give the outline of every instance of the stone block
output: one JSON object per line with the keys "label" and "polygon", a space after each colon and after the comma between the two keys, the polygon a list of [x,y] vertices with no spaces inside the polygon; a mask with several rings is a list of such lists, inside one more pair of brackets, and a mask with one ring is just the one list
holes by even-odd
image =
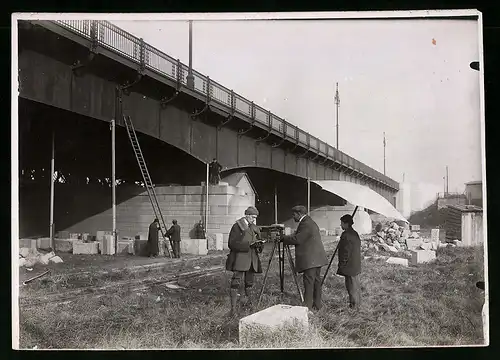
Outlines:
{"label": "stone block", "polygon": [[58,263],[62,263],[63,261],[59,256],[55,256],[49,259],[50,262]]}
{"label": "stone block", "polygon": [[50,262],[48,261],[55,256],[54,252],[49,252],[51,253],[44,254],[39,257],[39,262],[44,265],[46,265]]}
{"label": "stone block", "polygon": [[19,247],[22,248],[24,247],[29,248],[31,247],[31,239],[19,239]]}
{"label": "stone block", "polygon": [[98,249],[99,243],[97,242],[85,242],[82,240],[78,240],[73,243],[73,254],[98,254]]}
{"label": "stone block", "polygon": [[139,232],[141,233],[137,233],[135,237],[135,240],[147,240],[148,238],[148,233],[146,232]]}
{"label": "stone block", "polygon": [[411,225],[410,230],[411,228],[412,233],[414,231],[420,231],[420,225]]}
{"label": "stone block", "polygon": [[321,236],[327,236],[327,230],[324,228],[320,228],[320,232]]}
{"label": "stone block", "polygon": [[421,246],[422,242],[422,240],[420,239],[406,239],[406,243],[408,250],[414,250]]}
{"label": "stone block", "polygon": [[436,252],[432,250],[417,250],[411,252],[412,256],[411,263],[412,265],[416,265],[422,263],[427,263],[432,261],[436,259]]}
{"label": "stone block", "polygon": [[431,229],[431,240],[432,242],[436,242],[439,241],[440,231],[440,229]]}
{"label": "stone block", "polygon": [[26,247],[23,247],[19,249],[19,254],[24,258],[28,257],[30,253],[30,248]]}
{"label": "stone block", "polygon": [[308,328],[309,324],[308,319],[308,311],[307,307],[297,306],[293,306],[278,304],[240,319],[239,324],[239,341],[240,345],[245,344],[250,337],[251,333],[256,330],[265,331],[276,331],[287,325],[294,325],[301,329],[305,332]]}
{"label": "stone block", "polygon": [[104,231],[100,230],[96,232],[96,241],[100,241],[104,240],[105,235],[112,235],[112,231]]}
{"label": "stone block", "polygon": [[222,233],[213,233],[207,235],[208,250],[222,251],[224,246],[224,242],[223,235]]}
{"label": "stone block", "polygon": [[393,257],[389,257],[386,261],[386,263],[391,264],[401,265],[407,267],[408,267],[408,259]]}
{"label": "stone block", "polygon": [[135,253],[134,241],[133,239],[131,240],[119,240],[117,244],[117,254],[129,254],[134,255]]}
{"label": "stone block", "polygon": [[81,239],[81,234],[79,233],[70,233],[70,234],[69,238],[72,239],[77,240]]}
{"label": "stone block", "polygon": [[37,251],[37,241],[38,243],[37,239],[31,239],[30,242],[30,249],[35,252]]}
{"label": "stone block", "polygon": [[381,244],[381,245],[385,251],[390,252],[397,253],[398,251],[398,249],[393,246],[390,246],[386,244]]}
{"label": "stone block", "polygon": [[428,242],[423,242],[419,247],[419,249],[426,250],[432,250],[433,247],[432,243]]}
{"label": "stone block", "polygon": [[70,254],[73,250],[73,244],[75,240],[73,239],[54,239],[54,240],[55,251],[66,252],[70,252]]}
{"label": "stone block", "polygon": [[70,233],[67,231],[60,231],[58,232],[56,237],[60,239],[66,239],[70,238]]}
{"label": "stone block", "polygon": [[205,239],[182,239],[181,242],[181,253],[186,254],[201,255],[205,255],[208,253],[207,244],[207,240]]}
{"label": "stone block", "polygon": [[106,234],[102,242],[102,247],[100,250],[101,254],[106,255],[114,255],[115,253],[114,240],[114,236],[112,235]]}
{"label": "stone block", "polygon": [[82,233],[82,235],[81,239],[85,242],[93,241],[92,240],[92,236],[88,233]]}
{"label": "stone block", "polygon": [[42,238],[38,238],[37,241],[37,245],[38,249],[40,249],[47,250],[51,248],[51,243],[50,238],[46,237]]}

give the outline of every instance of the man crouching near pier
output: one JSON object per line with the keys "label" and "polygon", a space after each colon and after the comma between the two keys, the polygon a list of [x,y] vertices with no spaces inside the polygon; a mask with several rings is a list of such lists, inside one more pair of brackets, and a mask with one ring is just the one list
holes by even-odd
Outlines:
{"label": "man crouching near pier", "polygon": [[244,217],[237,220],[230,230],[228,241],[228,246],[230,250],[226,263],[226,270],[233,272],[230,288],[230,295],[231,307],[230,316],[234,316],[238,314],[238,306],[241,284],[244,276],[244,286],[246,302],[250,303],[251,291],[255,273],[262,273],[262,269],[260,259],[258,254],[263,248],[256,246],[256,241],[260,239],[260,230],[255,224],[259,213],[257,209],[252,206],[246,209]]}

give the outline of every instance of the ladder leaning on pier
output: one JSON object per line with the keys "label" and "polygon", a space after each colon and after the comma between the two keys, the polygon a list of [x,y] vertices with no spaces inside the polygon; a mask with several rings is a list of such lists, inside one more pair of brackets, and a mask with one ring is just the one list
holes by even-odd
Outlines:
{"label": "ladder leaning on pier", "polygon": [[[138,141],[134,126],[129,115],[123,117],[126,129],[138,163],[144,182],[155,216],[158,220],[160,225],[160,230],[162,234],[164,241],[165,247],[168,253],[169,257],[172,257],[170,250],[168,245],[169,243],[165,236],[167,229],[156,195],[153,184],[151,180],[141,148]],[[171,242],[169,246],[172,246]]]}

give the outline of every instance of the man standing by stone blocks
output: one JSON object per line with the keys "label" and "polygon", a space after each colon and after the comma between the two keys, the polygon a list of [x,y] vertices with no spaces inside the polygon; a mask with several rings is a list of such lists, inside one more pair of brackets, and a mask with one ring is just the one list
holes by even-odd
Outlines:
{"label": "man standing by stone blocks", "polygon": [[220,181],[220,172],[222,169],[222,167],[216,159],[214,158],[209,165],[209,183],[212,185],[218,185]]}
{"label": "man standing by stone blocks", "polygon": [[251,289],[253,287],[254,273],[262,273],[262,269],[259,254],[261,248],[255,246],[260,238],[260,230],[255,224],[257,218],[259,213],[255,207],[251,206],[245,210],[245,217],[238,219],[232,227],[229,234],[228,245],[230,252],[226,261],[226,270],[233,272],[230,288],[230,293],[231,309],[230,316],[237,315],[241,283],[244,276],[244,285],[246,300],[250,303]]}
{"label": "man standing by stone blocks", "polygon": [[298,273],[303,273],[304,291],[304,301],[309,310],[320,310],[322,306],[321,300],[322,292],[322,288],[321,267],[327,265],[328,261],[321,238],[320,230],[318,226],[311,217],[307,215],[307,211],[304,206],[300,205],[292,208],[292,216],[295,222],[299,222],[295,234],[291,235],[285,235],[282,240],[285,245],[295,245],[295,271]]}
{"label": "man standing by stone blocks", "polygon": [[158,233],[160,229],[159,222],[157,218],[156,217],[152,223],[151,223],[149,227],[148,238],[148,253],[149,257],[155,257],[157,256],[159,251],[158,244]]}
{"label": "man standing by stone blocks", "polygon": [[178,221],[174,219],[171,224],[173,224],[166,234],[170,239],[173,248],[174,258],[180,258],[180,249],[181,233],[181,229],[177,222]]}
{"label": "man standing by stone blocks", "polygon": [[352,227],[353,223],[353,219],[351,215],[347,214],[340,218],[343,231],[338,246],[338,269],[337,274],[344,276],[346,288],[349,295],[349,307],[359,311],[360,304],[360,290],[359,275],[361,271],[361,243],[359,235]]}

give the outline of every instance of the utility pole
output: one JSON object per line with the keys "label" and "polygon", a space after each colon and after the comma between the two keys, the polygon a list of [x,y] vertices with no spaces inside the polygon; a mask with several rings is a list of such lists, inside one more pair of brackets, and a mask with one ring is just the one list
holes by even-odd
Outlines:
{"label": "utility pole", "polygon": [[448,166],[446,166],[446,192],[448,195],[449,191],[449,183],[448,170]]}
{"label": "utility pole", "polygon": [[116,148],[115,139],[115,119],[112,119],[110,126],[112,141],[112,229],[114,242],[115,254],[117,250],[117,239],[116,218],[116,186],[115,167],[116,151],[115,146]]}
{"label": "utility pole", "polygon": [[189,20],[189,66],[187,78],[187,87],[191,89],[194,89],[194,78],[192,70],[192,20]]}
{"label": "utility pole", "polygon": [[338,81],[336,84],[336,93],[334,98],[334,102],[336,106],[336,148],[338,151],[339,147],[339,117],[338,113],[340,102],[340,100],[338,88]]}
{"label": "utility pole", "polygon": [[51,180],[50,197],[50,230],[49,228],[50,236],[50,245],[52,250],[55,251],[54,236],[54,196],[55,174],[55,132],[53,129],[52,134],[52,145],[51,168],[51,177],[50,175]]}
{"label": "utility pole", "polygon": [[443,188],[444,192],[443,193],[443,197],[446,197],[446,183],[445,176],[443,176]]}
{"label": "utility pole", "polygon": [[383,157],[384,155],[383,159],[384,173],[385,176],[386,174],[386,146],[385,131],[383,134],[383,144],[384,152]]}
{"label": "utility pole", "polygon": [[278,205],[277,190],[277,186],[275,183],[274,194],[274,206],[275,224],[279,223],[278,222]]}

